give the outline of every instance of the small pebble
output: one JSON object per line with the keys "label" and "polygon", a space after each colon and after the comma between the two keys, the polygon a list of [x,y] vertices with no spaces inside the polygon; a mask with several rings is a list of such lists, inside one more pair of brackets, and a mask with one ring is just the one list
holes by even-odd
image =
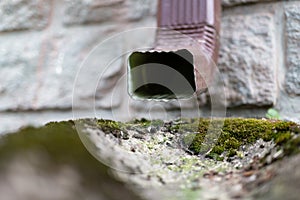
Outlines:
{"label": "small pebble", "polygon": [[243,173],[244,178],[245,177],[249,177],[251,176],[256,172],[254,170],[250,170],[252,171],[247,171]]}
{"label": "small pebble", "polygon": [[130,150],[133,152],[136,152],[135,148],[132,147]]}
{"label": "small pebble", "polygon": [[276,152],[273,156],[274,159],[276,159],[280,157],[283,153],[283,151],[281,148],[280,150]]}
{"label": "small pebble", "polygon": [[155,127],[151,126],[147,128],[148,132],[151,133],[156,133],[157,131],[157,129]]}
{"label": "small pebble", "polygon": [[135,133],[137,134],[135,134],[131,137],[138,139],[145,139],[145,136],[141,134]]}

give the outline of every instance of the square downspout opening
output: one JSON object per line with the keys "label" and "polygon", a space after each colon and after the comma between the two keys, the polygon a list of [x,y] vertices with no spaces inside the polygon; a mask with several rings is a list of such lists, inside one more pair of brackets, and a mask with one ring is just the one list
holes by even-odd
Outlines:
{"label": "square downspout opening", "polygon": [[129,56],[128,63],[128,91],[130,96],[135,99],[152,100],[186,99],[192,97],[196,91],[195,74],[193,62],[193,56],[191,52],[185,49],[181,49],[176,51],[170,51],[166,52],[162,51],[134,52]]}

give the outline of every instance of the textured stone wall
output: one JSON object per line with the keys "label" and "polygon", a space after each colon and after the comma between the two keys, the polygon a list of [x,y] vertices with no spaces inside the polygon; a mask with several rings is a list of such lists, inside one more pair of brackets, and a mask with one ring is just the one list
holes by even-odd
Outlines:
{"label": "textured stone wall", "polygon": [[[222,72],[226,89],[227,99],[227,105],[230,110],[236,111],[241,115],[245,111],[257,108],[266,108],[273,107],[280,111],[281,118],[299,121],[300,118],[298,105],[300,105],[300,95],[299,90],[300,70],[300,40],[299,36],[300,30],[300,1],[253,1],[223,1],[224,7],[222,22],[221,45],[219,68]],[[256,110],[253,114],[255,117]]]}
{"label": "textured stone wall", "polygon": [[[116,59],[108,71],[105,65],[99,61],[117,58],[127,49],[139,45],[143,45],[154,38],[154,32],[150,30],[140,34],[130,35],[113,43],[103,44],[96,57],[90,56],[86,64],[89,70],[80,70],[81,65],[95,47],[100,43],[118,33],[136,28],[156,26],[156,0],[1,0],[0,5],[0,119],[2,124],[0,132],[14,129],[29,123],[37,124],[44,123],[50,120],[59,120],[73,118],[72,101],[76,101],[75,112],[77,117],[92,117],[97,116],[110,118],[114,117],[112,110],[119,114],[124,110],[124,101],[128,101],[126,89],[114,93],[112,90],[124,74],[126,60]],[[299,120],[300,108],[300,34],[300,1],[223,0],[223,12],[220,42],[221,46],[219,64],[219,68],[224,80],[228,111],[227,116],[263,116],[267,109],[271,107],[278,109],[284,118]],[[126,106],[142,116],[146,106],[142,103],[129,102]],[[209,95],[200,98],[201,109],[205,112],[210,109]],[[171,110],[179,105],[173,102],[166,107]],[[184,109],[193,109],[194,104],[187,102]],[[158,111],[163,111],[162,105],[157,103]],[[102,71],[107,71],[100,79],[98,74]],[[76,81],[78,71],[82,81]],[[91,111],[91,105],[95,105],[95,111]],[[75,81],[76,93],[74,97],[74,85]]]}

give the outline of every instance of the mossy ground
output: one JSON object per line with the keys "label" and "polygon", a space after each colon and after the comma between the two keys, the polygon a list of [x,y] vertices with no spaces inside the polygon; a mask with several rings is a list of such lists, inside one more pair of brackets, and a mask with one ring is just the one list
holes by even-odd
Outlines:
{"label": "mossy ground", "polygon": [[[202,118],[200,119],[183,119],[176,123],[169,124],[168,129],[172,132],[185,134],[182,141],[183,145],[187,147],[189,151],[193,152],[195,154],[206,154],[206,157],[216,160],[221,161],[224,159],[224,155],[227,157],[232,157],[239,154],[238,151],[242,145],[254,144],[258,139],[262,139],[265,141],[273,141],[278,146],[282,147],[285,155],[289,155],[299,152],[300,140],[297,136],[300,132],[300,126],[293,122],[277,120],[233,118],[221,119],[208,119]],[[120,138],[120,132],[136,127],[141,128],[146,128],[150,126],[163,126],[164,122],[161,120],[157,120],[151,121],[143,118],[139,120],[138,119],[125,123],[117,122],[109,120],[98,120],[97,123],[102,130],[106,133],[111,133]]]}
{"label": "mossy ground", "polygon": [[[196,120],[192,123],[184,124],[172,128],[176,131],[194,133],[196,134],[189,134],[183,138],[183,143],[187,145],[189,150],[196,154],[206,153],[209,152],[206,156],[220,161],[224,158],[219,156],[225,152],[226,152],[226,156],[229,157],[235,156],[242,145],[252,144],[259,139],[263,139],[265,141],[274,141],[276,145],[282,147],[286,155],[288,155],[299,152],[300,140],[297,136],[300,132],[299,125],[293,122],[274,120],[249,119],[235,118],[229,118],[224,120],[220,119],[211,120],[209,119],[202,119]],[[222,125],[222,128],[218,129],[219,128],[214,129],[214,124]],[[216,139],[218,139],[212,143],[208,141]],[[210,128],[210,135],[206,134]]]}
{"label": "mossy ground", "polygon": [[[145,119],[135,120],[125,123],[99,119],[87,119],[64,122],[50,123],[40,128],[27,127],[16,133],[4,135],[0,140],[0,168],[3,174],[11,158],[20,156],[27,156],[26,152],[38,152],[45,156],[48,161],[40,166],[46,167],[47,173],[55,173],[59,166],[70,165],[78,171],[82,179],[81,183],[83,187],[92,188],[98,192],[105,195],[106,199],[119,199],[120,195],[132,199],[136,199],[135,195],[126,190],[120,182],[109,176],[108,169],[89,154],[79,139],[75,126],[84,127],[89,130],[100,129],[107,134],[111,134],[118,138],[108,137],[113,139],[113,144],[120,145],[125,143],[130,145],[123,145],[130,153],[140,155],[147,155],[151,158],[158,158],[157,165],[149,159],[150,164],[161,166],[158,175],[153,172],[148,181],[155,180],[158,176],[166,183],[173,180],[172,177],[180,177],[188,182],[183,182],[189,198],[195,197],[206,191],[205,187],[200,190],[201,182],[207,171],[226,175],[235,168],[234,162],[221,162],[222,158],[233,157],[237,160],[242,146],[254,144],[257,140],[272,141],[286,156],[299,152],[300,142],[300,127],[296,123],[275,120],[245,119],[230,118],[228,119],[183,119],[167,122],[159,120],[150,121]],[[203,159],[198,156],[187,154],[183,149],[177,149],[178,138],[191,153],[206,155],[209,159]],[[149,137],[142,139],[132,137],[138,133]],[[189,192],[191,188],[195,188],[197,195]],[[97,137],[97,131],[91,131],[87,134],[93,134]],[[133,153],[130,144],[136,145]],[[153,127],[157,132],[153,133],[149,127]],[[180,150],[180,154],[171,152]],[[231,187],[233,183],[229,182],[227,186]],[[130,137],[126,137],[127,130]],[[140,166],[144,164],[139,161]],[[147,148],[147,141],[150,143]],[[167,154],[162,153],[167,150]],[[160,184],[158,189],[162,189]]]}
{"label": "mossy ground", "polygon": [[[208,119],[203,118],[199,119],[183,119],[173,123],[168,124],[168,130],[175,133],[182,133],[183,135],[182,143],[187,149],[195,154],[204,154],[209,158],[216,160],[221,161],[226,157],[231,157],[239,155],[239,150],[241,146],[255,143],[257,140],[262,139],[265,141],[272,141],[284,150],[284,155],[290,155],[299,151],[300,142],[300,138],[297,137],[300,132],[300,128],[299,125],[293,122],[277,120],[233,118],[221,119]],[[151,121],[143,118],[139,120],[134,120],[126,123],[116,122],[108,120],[98,120],[97,123],[104,132],[113,134],[117,137],[120,137],[120,131],[126,132],[126,130],[134,128],[146,128],[150,126],[163,126],[164,122],[160,120]]]}

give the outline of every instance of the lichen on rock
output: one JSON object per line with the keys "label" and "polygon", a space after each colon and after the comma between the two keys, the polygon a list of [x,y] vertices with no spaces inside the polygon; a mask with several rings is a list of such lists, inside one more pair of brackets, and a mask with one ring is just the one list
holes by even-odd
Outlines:
{"label": "lichen on rock", "polygon": [[[277,171],[277,163],[288,162],[291,155],[295,155],[299,152],[300,142],[300,128],[298,124],[292,122],[275,120],[231,118],[221,119],[180,119],[169,121],[140,119],[127,122],[119,122],[101,119],[83,119],[65,122],[53,122],[39,128],[29,127],[21,129],[19,132],[5,135],[0,139],[0,174],[12,187],[16,187],[13,176],[17,168],[23,173],[17,175],[24,178],[26,173],[30,180],[42,181],[41,177],[46,180],[46,186],[57,191],[64,191],[60,188],[75,192],[57,193],[66,196],[52,196],[51,199],[82,199],[84,195],[89,195],[93,199],[118,199],[127,197],[131,199],[139,199],[136,194],[146,199],[183,199],[188,198],[203,199],[223,199],[242,198],[253,199],[252,192],[258,189],[261,185],[269,182]],[[104,158],[97,161],[82,144],[81,136],[86,136],[94,154]],[[58,177],[69,180],[67,189],[57,181]],[[110,169],[101,163],[105,158],[113,161]],[[13,196],[18,193],[3,192],[0,179],[0,193]],[[26,191],[34,191],[30,182],[26,186]],[[41,186],[40,190],[35,190],[35,195],[42,194],[44,190]],[[126,187],[132,185],[134,193]],[[29,170],[24,173],[26,168],[35,170],[33,172]],[[125,169],[125,173],[118,168]],[[108,170],[114,174],[112,177]],[[15,167],[22,165],[22,168]]]}

